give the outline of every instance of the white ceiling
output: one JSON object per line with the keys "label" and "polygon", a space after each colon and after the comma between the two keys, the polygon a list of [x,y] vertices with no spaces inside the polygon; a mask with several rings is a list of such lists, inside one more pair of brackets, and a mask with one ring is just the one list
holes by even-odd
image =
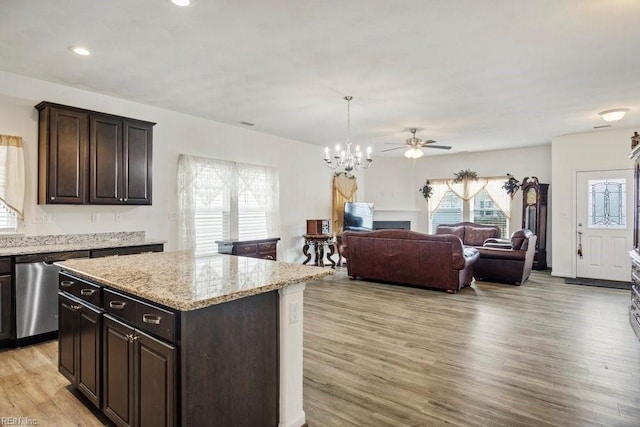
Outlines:
{"label": "white ceiling", "polygon": [[[640,127],[640,0],[192,0],[192,5],[182,9],[165,0],[4,0],[0,1],[0,69],[24,75],[203,117],[237,126],[243,121],[255,123],[254,130],[324,146],[345,141],[347,105],[343,97],[351,94],[351,134],[353,142],[373,147],[375,157],[391,142],[402,142],[410,136],[407,127],[423,129],[416,136],[454,147],[449,153],[547,144],[557,135],[588,131],[605,123],[596,113],[619,106],[632,109],[615,127]],[[93,51],[90,57],[78,57],[67,48],[80,43]],[[427,155],[448,153],[440,150],[428,150]],[[384,155],[402,155],[402,149]]]}

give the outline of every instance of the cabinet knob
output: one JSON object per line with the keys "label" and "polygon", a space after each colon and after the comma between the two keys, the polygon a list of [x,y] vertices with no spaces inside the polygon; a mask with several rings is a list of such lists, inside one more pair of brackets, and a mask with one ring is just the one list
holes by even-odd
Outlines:
{"label": "cabinet knob", "polygon": [[82,289],[80,293],[84,296],[89,296],[93,295],[96,291],[92,289]]}
{"label": "cabinet knob", "polygon": [[127,202],[128,200],[128,198],[125,198],[124,201]]}
{"label": "cabinet knob", "polygon": [[82,308],[81,305],[73,305],[72,304],[71,309],[76,310],[78,310]]}
{"label": "cabinet knob", "polygon": [[55,200],[55,198],[56,197],[52,196],[51,195],[50,200]]}

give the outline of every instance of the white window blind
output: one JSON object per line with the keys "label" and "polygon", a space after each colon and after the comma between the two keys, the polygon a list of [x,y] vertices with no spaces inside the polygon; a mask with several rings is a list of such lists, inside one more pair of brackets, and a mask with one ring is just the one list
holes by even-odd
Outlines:
{"label": "white window blind", "polygon": [[178,173],[179,211],[181,222],[181,247],[195,249],[197,254],[217,253],[217,240],[251,240],[277,236],[279,232],[278,202],[279,198],[278,172],[272,168],[199,157],[180,155]]}
{"label": "white window blind", "polygon": [[[9,233],[16,232],[18,227],[18,219],[16,213],[8,208],[1,198],[0,201],[0,233]],[[7,170],[6,156],[0,156],[0,189],[4,189],[6,189],[9,185],[8,178],[9,174]],[[4,194],[6,192],[3,190],[0,194]]]}

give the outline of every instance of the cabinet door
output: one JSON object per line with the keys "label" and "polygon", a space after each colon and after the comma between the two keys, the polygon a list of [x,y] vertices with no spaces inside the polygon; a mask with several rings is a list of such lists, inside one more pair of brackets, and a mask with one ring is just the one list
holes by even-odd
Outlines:
{"label": "cabinet door", "polygon": [[81,204],[86,202],[86,182],[88,159],[88,114],[76,111],[57,108],[51,108],[49,115],[48,135],[42,138],[46,141],[48,157],[46,161],[47,179],[46,203],[55,204]]}
{"label": "cabinet door", "polygon": [[124,121],[123,165],[122,179],[123,203],[127,204],[142,205],[151,205],[152,165],[152,125],[135,121]]}
{"label": "cabinet door", "polygon": [[132,340],[134,329],[120,322],[108,315],[103,315],[103,357],[104,405],[103,410],[106,416],[118,426],[123,427],[133,425],[133,380],[134,376],[133,367],[133,347]]}
{"label": "cabinet door", "polygon": [[12,300],[11,276],[7,275],[2,275],[0,278],[0,341],[13,338],[12,329],[12,320],[13,318],[12,313],[13,309]]}
{"label": "cabinet door", "polygon": [[92,114],[91,119],[90,155],[89,192],[89,202],[96,204],[120,204],[124,198],[121,189],[120,182],[122,171],[122,156],[123,144],[122,137],[123,121],[106,115]]}
{"label": "cabinet door", "polygon": [[75,362],[77,358],[77,349],[75,313],[77,302],[59,292],[58,297],[59,304],[58,317],[58,325],[59,329],[58,336],[58,364],[59,372],[63,374],[73,385],[77,385],[77,367]]}
{"label": "cabinet door", "polygon": [[79,302],[80,309],[76,311],[78,352],[77,355],[77,387],[97,408],[101,408],[101,398],[102,392],[101,387],[102,351],[102,316],[101,311]]}
{"label": "cabinet door", "polygon": [[176,347],[156,339],[136,329],[135,370],[136,374],[135,387],[136,426],[174,426],[176,421],[176,397],[175,393],[176,385]]}

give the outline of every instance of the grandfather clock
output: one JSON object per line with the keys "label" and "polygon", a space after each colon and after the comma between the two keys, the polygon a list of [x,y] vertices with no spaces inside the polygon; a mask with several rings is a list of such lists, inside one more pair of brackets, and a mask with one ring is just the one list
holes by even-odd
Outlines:
{"label": "grandfather clock", "polygon": [[546,253],[547,210],[548,192],[549,184],[543,184],[539,183],[538,178],[534,177],[525,177],[522,182],[521,188],[523,195],[522,228],[528,229],[534,233],[537,237],[535,255],[532,268],[536,270],[543,270],[547,269]]}

